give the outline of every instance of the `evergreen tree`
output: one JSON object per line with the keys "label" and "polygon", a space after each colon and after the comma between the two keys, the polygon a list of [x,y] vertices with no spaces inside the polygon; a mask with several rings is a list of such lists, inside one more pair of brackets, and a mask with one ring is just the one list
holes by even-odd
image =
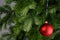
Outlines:
{"label": "evergreen tree", "polygon": [[[46,17],[46,0],[5,0],[6,2],[6,4],[2,6],[0,6],[0,31],[1,29],[0,34],[0,40],[60,40],[60,35],[59,37],[60,33],[60,0],[49,0],[48,3],[49,7],[48,5],[48,13]],[[45,20],[46,20],[53,26],[54,30],[53,34],[51,36],[47,37],[42,36],[39,31],[39,28],[42,27],[40,26],[44,24]]]}

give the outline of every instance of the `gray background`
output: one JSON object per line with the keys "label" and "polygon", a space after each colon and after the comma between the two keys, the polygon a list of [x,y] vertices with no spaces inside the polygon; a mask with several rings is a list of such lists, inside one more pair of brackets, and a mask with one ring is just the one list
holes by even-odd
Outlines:
{"label": "gray background", "polygon": [[[4,24],[3,23],[2,28],[0,31],[0,36],[1,38],[3,34],[10,34],[10,28],[9,30],[10,25],[8,24],[6,24],[7,28],[5,30],[5,26],[4,28],[5,24]],[[1,7],[6,4],[6,0],[0,0],[0,7]],[[14,2],[10,2],[12,3],[8,5],[11,7],[12,11],[13,9],[13,8],[16,3]],[[6,13],[2,13],[0,16],[1,20],[2,19],[6,16]],[[11,22],[11,26],[14,26],[16,24],[12,23]]]}
{"label": "gray background", "polygon": [[[1,38],[3,34],[9,33],[9,29],[4,29],[4,25],[3,23],[2,30],[0,30],[0,36]],[[5,0],[0,0],[0,6],[6,5],[5,4]],[[0,17],[3,17],[5,14],[4,13],[0,15]],[[8,26],[9,28],[9,25]]]}
{"label": "gray background", "polygon": [[0,0],[0,6],[1,6],[5,5],[5,0]]}

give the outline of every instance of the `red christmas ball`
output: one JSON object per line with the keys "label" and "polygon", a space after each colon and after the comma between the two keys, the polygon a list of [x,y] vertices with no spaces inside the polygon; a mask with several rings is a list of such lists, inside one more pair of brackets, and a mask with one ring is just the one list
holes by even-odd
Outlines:
{"label": "red christmas ball", "polygon": [[40,27],[39,32],[42,34],[40,35],[46,36],[46,37],[51,35],[53,33],[53,29],[52,25],[50,25],[47,21]]}

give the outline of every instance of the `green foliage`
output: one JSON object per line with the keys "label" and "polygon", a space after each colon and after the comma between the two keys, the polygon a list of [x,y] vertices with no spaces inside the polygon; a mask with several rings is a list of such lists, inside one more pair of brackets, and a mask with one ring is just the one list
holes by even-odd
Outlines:
{"label": "green foliage", "polygon": [[55,39],[60,40],[60,33],[59,33],[57,34],[56,34],[55,38],[52,40],[57,40]]}
{"label": "green foliage", "polygon": [[43,22],[41,21],[43,21],[41,17],[34,17],[35,24],[37,25],[41,25]]}
{"label": "green foliage", "polygon": [[24,23],[23,29],[24,31],[29,32],[32,27],[32,22],[33,24],[32,19],[26,19]]}
{"label": "green foliage", "polygon": [[[26,0],[24,1],[22,0],[21,1],[17,1],[17,2],[14,8],[15,12],[19,14],[21,16],[23,16],[27,14],[29,10],[30,9],[34,9],[36,5],[34,1],[30,0],[32,1]],[[26,4],[26,2],[27,2],[27,3]]]}
{"label": "green foliage", "polygon": [[[46,16],[46,0],[6,0],[6,5],[3,6],[2,7],[0,7],[0,28],[2,30],[3,26],[4,26],[5,29],[7,29],[8,26],[6,25],[9,24],[10,27],[9,27],[10,33],[2,34],[2,37],[0,37],[0,40],[60,40],[60,36],[59,35],[60,35],[60,31],[59,30],[60,30],[60,0],[49,0],[49,7],[48,7],[48,11],[49,13],[48,13],[47,18],[44,17]],[[39,29],[41,25],[44,23],[45,20],[47,20],[54,27],[54,33],[50,37],[45,37],[41,35],[39,32]],[[10,5],[12,2],[15,2],[16,3],[15,6],[13,7],[13,11],[12,8],[10,7]],[[3,19],[1,18],[2,16],[1,16],[3,13],[6,14],[6,16],[3,15],[4,16]],[[13,24],[11,24],[12,22]],[[2,25],[5,24],[5,25]],[[59,29],[57,30],[57,29]],[[59,32],[58,31],[59,31]]]}

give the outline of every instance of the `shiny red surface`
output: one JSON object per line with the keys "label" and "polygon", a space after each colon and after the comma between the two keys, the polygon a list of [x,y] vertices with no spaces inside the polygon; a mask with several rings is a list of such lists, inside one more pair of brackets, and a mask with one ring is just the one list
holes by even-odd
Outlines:
{"label": "shiny red surface", "polygon": [[44,24],[40,27],[39,31],[41,34],[41,35],[45,36],[49,36],[53,33],[53,29],[52,25],[51,25],[47,23]]}

